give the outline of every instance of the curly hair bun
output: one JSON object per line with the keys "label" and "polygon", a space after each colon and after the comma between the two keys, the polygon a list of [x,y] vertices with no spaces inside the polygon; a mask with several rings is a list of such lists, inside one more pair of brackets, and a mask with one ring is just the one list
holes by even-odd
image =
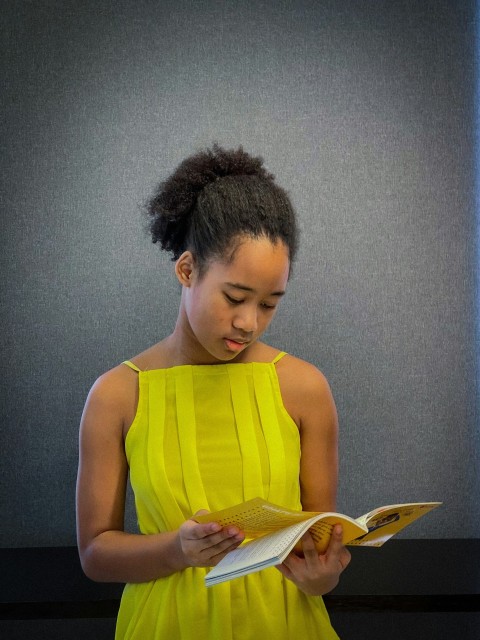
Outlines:
{"label": "curly hair bun", "polygon": [[[221,256],[235,237],[247,234],[255,237],[266,235],[274,241],[281,239],[289,246],[292,259],[296,246],[296,227],[293,209],[285,191],[274,182],[274,176],[264,168],[262,158],[249,155],[240,147],[235,150],[226,150],[216,144],[211,148],[186,158],[168,179],[162,183],[147,206],[147,212],[150,217],[150,230],[153,242],[160,243],[161,248],[172,253],[174,261],[187,249],[191,250],[201,264],[213,256]],[[291,238],[284,237],[286,232]]]}

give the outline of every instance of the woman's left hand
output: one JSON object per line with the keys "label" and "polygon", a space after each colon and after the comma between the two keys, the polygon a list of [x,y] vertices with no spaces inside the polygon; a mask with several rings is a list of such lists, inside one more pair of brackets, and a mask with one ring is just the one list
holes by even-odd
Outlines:
{"label": "woman's left hand", "polygon": [[302,537],[303,557],[300,557],[293,552],[289,554],[282,564],[277,567],[284,576],[296,584],[298,588],[308,595],[323,595],[329,592],[337,586],[340,575],[349,564],[351,557],[350,552],[343,546],[341,525],[335,525],[329,545],[324,554],[319,554],[309,532]]}

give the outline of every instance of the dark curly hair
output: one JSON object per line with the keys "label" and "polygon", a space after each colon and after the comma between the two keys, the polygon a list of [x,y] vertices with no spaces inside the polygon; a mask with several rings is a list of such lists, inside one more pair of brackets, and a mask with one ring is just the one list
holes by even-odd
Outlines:
{"label": "dark curly hair", "polygon": [[154,243],[160,243],[161,248],[172,253],[174,261],[186,250],[192,251],[201,274],[210,258],[230,260],[243,235],[254,238],[265,236],[275,243],[280,239],[288,247],[290,263],[294,260],[298,242],[298,231],[294,210],[286,192],[274,182],[274,176],[265,170],[262,158],[249,156],[240,146],[237,150],[226,150],[215,144],[212,148],[198,153],[184,160],[167,180],[161,183],[147,206],[147,213],[150,218],[149,228]]}

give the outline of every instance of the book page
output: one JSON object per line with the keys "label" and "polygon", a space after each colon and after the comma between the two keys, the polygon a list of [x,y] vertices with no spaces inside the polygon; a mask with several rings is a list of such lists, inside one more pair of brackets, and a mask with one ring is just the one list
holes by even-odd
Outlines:
{"label": "book page", "polygon": [[226,555],[207,575],[205,581],[208,586],[261,570],[268,567],[280,564],[285,558],[295,545],[295,541],[307,530],[309,525],[308,521],[298,523],[289,527],[249,541]]}
{"label": "book page", "polygon": [[405,527],[432,510],[439,506],[441,502],[432,502],[428,503],[417,503],[393,505],[378,508],[357,519],[357,522],[367,525],[369,532],[348,543],[353,546],[369,546],[380,547],[389,539]]}
{"label": "book page", "polygon": [[[353,519],[341,514],[327,513],[304,512],[291,510],[273,504],[259,498],[254,499],[218,512],[194,517],[197,522],[217,522],[223,526],[234,525],[245,531],[247,541],[308,520],[312,520],[310,531],[319,553],[324,553],[329,543],[333,527],[337,522],[343,525],[343,540],[344,544],[366,532],[365,525],[360,524]],[[301,542],[297,546],[297,550],[301,552]]]}
{"label": "book page", "polygon": [[247,538],[256,538],[300,522],[305,521],[319,514],[315,513],[290,510],[270,503],[260,498],[256,498],[244,503],[217,512],[199,516],[194,516],[193,519],[199,523],[218,522],[221,526],[234,525],[244,531]]}
{"label": "book page", "polygon": [[324,553],[326,550],[330,541],[333,528],[336,524],[341,524],[343,531],[343,544],[346,545],[359,536],[365,534],[365,526],[346,516],[339,514],[326,514],[316,521],[309,530],[319,553]]}

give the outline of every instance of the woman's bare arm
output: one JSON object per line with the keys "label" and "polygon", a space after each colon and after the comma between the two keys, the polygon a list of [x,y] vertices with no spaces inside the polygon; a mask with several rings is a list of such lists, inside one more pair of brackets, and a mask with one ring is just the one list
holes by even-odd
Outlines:
{"label": "woman's bare arm", "polygon": [[130,371],[117,368],[102,376],[94,385],[88,397],[81,421],[80,434],[80,453],[77,486],[77,539],[82,566],[87,576],[94,580],[109,582],[144,582],[169,575],[190,566],[213,566],[229,551],[239,545],[244,535],[235,528],[222,529],[214,523],[200,525],[189,519],[176,531],[147,535],[124,533],[124,519],[125,497],[128,469],[124,446],[125,416],[129,420],[135,412],[131,405],[136,403],[136,387],[138,380]]}
{"label": "woman's bare arm", "polygon": [[[308,511],[335,511],[338,474],[338,421],[335,405],[329,385],[322,373],[313,366],[299,359],[286,356],[279,362],[278,374],[285,407],[297,424],[300,432],[301,448],[300,483],[302,507]],[[292,552],[278,569],[291,580],[304,592],[311,595],[322,595],[335,587],[342,572],[350,562],[350,553],[342,545],[341,527],[336,526],[328,550],[320,556],[316,550],[310,535],[306,534],[303,541],[303,557],[299,557]]]}
{"label": "woman's bare arm", "polygon": [[300,477],[302,506],[304,510],[319,511],[335,511],[338,476],[338,419],[335,405],[329,385],[324,375],[313,365],[291,356],[285,356],[277,366],[280,385],[285,407],[298,426],[301,440],[301,458]]}

